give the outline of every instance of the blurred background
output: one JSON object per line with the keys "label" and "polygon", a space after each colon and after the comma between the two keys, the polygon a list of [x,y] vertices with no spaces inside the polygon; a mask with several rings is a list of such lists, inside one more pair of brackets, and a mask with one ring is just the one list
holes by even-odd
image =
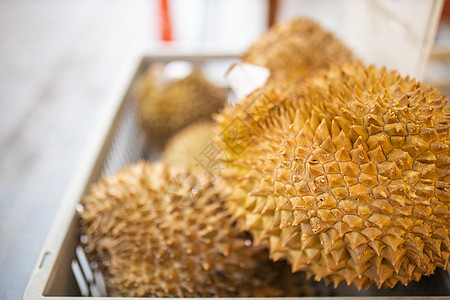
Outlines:
{"label": "blurred background", "polygon": [[89,146],[86,142],[106,103],[107,95],[128,59],[138,49],[144,49],[149,54],[163,52],[169,48],[184,51],[219,51],[239,55],[276,21],[297,16],[313,17],[344,40],[366,62],[397,69],[403,74],[408,74],[440,88],[447,95],[450,91],[450,1],[410,0],[322,0],[318,1],[272,0],[132,0],[88,0],[68,1],[46,0],[0,0],[0,241],[0,299],[21,299],[27,283],[71,175],[77,164],[82,149]]}

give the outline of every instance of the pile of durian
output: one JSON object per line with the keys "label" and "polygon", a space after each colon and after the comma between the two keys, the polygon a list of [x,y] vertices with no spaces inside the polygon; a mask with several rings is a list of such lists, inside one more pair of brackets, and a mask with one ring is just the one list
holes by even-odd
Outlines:
{"label": "pile of durian", "polygon": [[[435,272],[436,268],[447,269],[450,256],[450,151],[449,132],[450,110],[446,108],[448,99],[435,89],[397,73],[361,63],[344,44],[314,21],[307,19],[296,19],[276,25],[265,34],[245,53],[242,60],[269,68],[271,75],[265,86],[256,90],[235,105],[226,104],[213,121],[191,125],[170,138],[160,162],[141,162],[104,177],[94,184],[82,201],[81,222],[90,260],[98,262],[107,280],[108,291],[111,296],[191,297],[313,296],[318,294],[317,287],[302,276],[307,276],[326,283],[354,285],[359,289],[372,286],[393,288],[398,282],[404,285]],[[223,153],[220,157],[221,173],[213,175],[196,165],[194,159],[211,142]],[[162,110],[155,105],[149,112]]]}

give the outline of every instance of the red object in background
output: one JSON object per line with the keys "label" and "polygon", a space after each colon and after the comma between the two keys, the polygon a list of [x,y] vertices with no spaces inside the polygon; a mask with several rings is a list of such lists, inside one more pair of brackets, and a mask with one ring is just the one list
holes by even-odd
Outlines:
{"label": "red object in background", "polygon": [[160,19],[161,39],[163,41],[171,41],[172,39],[172,34],[170,16],[169,11],[168,0],[160,0]]}
{"label": "red object in background", "polygon": [[449,22],[450,20],[450,2],[449,0],[445,0],[444,3],[442,11],[441,20],[442,21]]}
{"label": "red object in background", "polygon": [[278,11],[278,0],[268,0],[268,28],[272,27],[276,21],[276,19]]}

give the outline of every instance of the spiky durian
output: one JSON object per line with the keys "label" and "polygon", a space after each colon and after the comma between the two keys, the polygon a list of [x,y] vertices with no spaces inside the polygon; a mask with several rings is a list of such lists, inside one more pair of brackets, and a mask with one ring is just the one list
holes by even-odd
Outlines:
{"label": "spiky durian", "polygon": [[162,159],[165,163],[175,166],[180,165],[192,170],[197,167],[202,163],[201,158],[203,151],[207,151],[207,147],[213,140],[215,123],[211,122],[198,122],[200,123],[195,123],[185,128],[172,137],[168,142],[164,151]]}
{"label": "spiky durian", "polygon": [[307,18],[295,18],[289,21],[281,22],[277,24],[259,38],[243,56],[242,59],[247,62],[265,67],[271,71],[271,75],[269,81],[283,82],[288,81],[298,81],[308,76],[318,70],[328,68],[331,63],[338,64],[356,60],[351,51],[332,33],[326,30],[319,23]]}
{"label": "spiky durian", "polygon": [[141,296],[186,297],[211,296],[278,296],[310,294],[314,291],[311,287],[306,287],[300,273],[293,276],[287,263],[275,264],[269,260],[268,254],[265,250],[252,245],[251,237],[247,234],[238,232],[229,213],[224,208],[224,202],[218,195],[216,189],[207,177],[197,177],[193,173],[185,172],[178,173],[161,163],[153,164],[142,162],[119,171],[116,175],[106,176],[93,186],[83,201],[84,207],[81,211],[81,222],[83,231],[87,238],[87,245],[91,259],[97,260],[104,269],[108,285],[110,296]]}
{"label": "spiky durian", "polygon": [[[253,234],[256,243],[267,245],[274,260],[285,258],[291,263],[293,271],[304,270],[316,279],[337,285],[342,281],[362,289],[372,285],[392,287],[398,282],[406,285],[411,281],[418,281],[422,275],[432,274],[436,268],[447,269],[450,252],[450,174],[449,110],[445,108],[448,100],[435,89],[407,77],[403,78],[395,72],[355,63],[331,69],[307,80],[303,84],[290,90],[271,88],[256,91],[246,99],[245,111],[241,111],[242,106],[228,107],[217,117],[222,133],[219,143],[228,156],[227,169],[222,172],[223,193],[227,198],[230,209],[240,221],[240,226]],[[260,105],[247,109],[253,98],[267,97],[268,101],[254,101]],[[239,128],[238,133],[233,133],[233,128]]]}
{"label": "spiky durian", "polygon": [[221,88],[214,85],[205,78],[199,69],[194,69],[191,74],[182,79],[169,81],[162,80],[163,75],[162,70],[160,65],[152,65],[142,76],[138,81],[135,89],[138,106],[139,117],[150,144],[158,149],[162,149],[169,137],[182,128],[194,122],[211,119],[211,114],[219,111],[223,106],[227,98],[227,89]]}

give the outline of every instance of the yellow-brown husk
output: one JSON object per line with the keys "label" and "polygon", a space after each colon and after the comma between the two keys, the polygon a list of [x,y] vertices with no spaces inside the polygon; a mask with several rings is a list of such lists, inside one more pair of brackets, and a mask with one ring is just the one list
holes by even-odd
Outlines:
{"label": "yellow-brown husk", "polygon": [[[253,235],[256,243],[268,246],[273,260],[288,259],[294,271],[304,270],[317,280],[323,279],[336,285],[343,281],[361,288],[372,285],[392,287],[398,282],[406,285],[411,281],[418,281],[422,275],[432,274],[436,268],[447,269],[450,252],[450,175],[449,111],[445,108],[448,100],[435,89],[397,73],[357,63],[331,69],[307,80],[304,84],[286,89],[271,87],[256,91],[245,100],[244,104],[226,108],[216,118],[222,131],[218,144],[229,156],[222,180],[222,192],[242,229],[249,230]],[[227,134],[231,123],[239,123],[239,134]]]}
{"label": "yellow-brown husk", "polygon": [[197,177],[192,173],[184,171],[178,173],[161,163],[155,164],[142,162],[119,171],[116,175],[106,176],[93,186],[83,201],[84,208],[81,214],[82,232],[86,235],[90,258],[98,262],[103,269],[106,276],[110,296],[202,297],[211,296],[262,296],[311,295],[312,287],[307,287],[300,274],[292,275],[287,264],[274,264],[269,260],[268,253],[259,247],[253,246],[248,234],[237,232],[230,215],[224,208],[224,201],[219,197],[216,189],[207,177]]}

